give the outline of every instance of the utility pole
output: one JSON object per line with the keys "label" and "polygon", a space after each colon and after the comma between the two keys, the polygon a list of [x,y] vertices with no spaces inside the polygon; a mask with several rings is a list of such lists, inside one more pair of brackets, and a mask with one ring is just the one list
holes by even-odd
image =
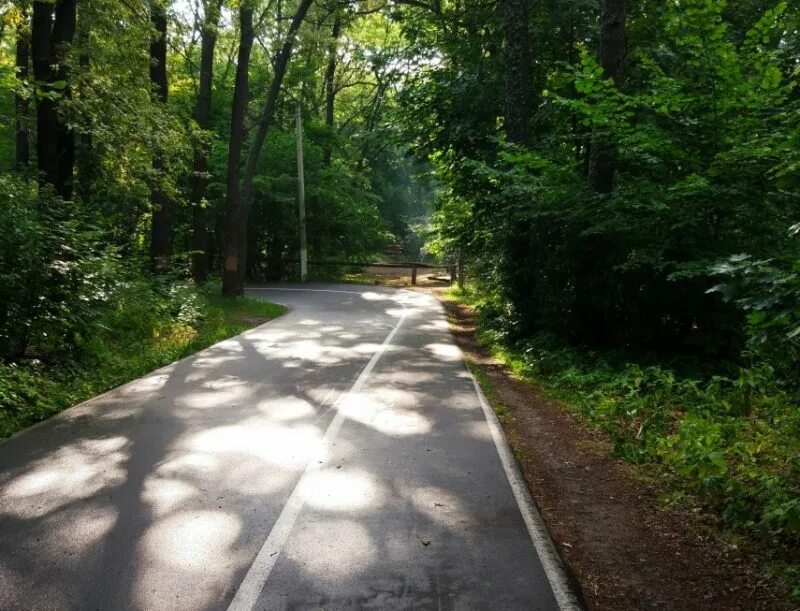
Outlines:
{"label": "utility pole", "polygon": [[296,106],[296,140],[298,183],[298,203],[300,234],[300,273],[301,281],[307,281],[307,245],[305,215],[304,165],[303,160],[302,128],[301,107],[299,101]]}

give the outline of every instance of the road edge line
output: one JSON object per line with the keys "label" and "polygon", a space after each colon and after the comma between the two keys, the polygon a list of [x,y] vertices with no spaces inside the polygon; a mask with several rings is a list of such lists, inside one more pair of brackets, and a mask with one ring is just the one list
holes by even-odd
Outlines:
{"label": "road edge line", "polygon": [[537,508],[497,416],[488,401],[479,383],[467,364],[463,351],[458,347],[467,372],[471,379],[483,411],[502,465],[532,542],[543,567],[557,603],[562,611],[580,611],[583,607],[570,584],[568,574]]}

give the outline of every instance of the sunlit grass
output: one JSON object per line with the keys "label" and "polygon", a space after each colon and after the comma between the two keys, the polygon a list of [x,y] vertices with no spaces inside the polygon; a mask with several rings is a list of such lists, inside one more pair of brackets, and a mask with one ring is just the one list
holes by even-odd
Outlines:
{"label": "sunlit grass", "polygon": [[[219,296],[218,287],[211,286],[197,294],[198,318],[193,322],[180,321],[166,315],[127,315],[123,317],[111,313],[96,337],[87,340],[84,354],[74,360],[46,364],[33,359],[17,364],[0,364],[0,437],[5,437],[93,396],[142,376],[149,372],[278,316],[287,311],[283,306],[247,298],[226,299]],[[114,321],[121,323],[115,327]]]}

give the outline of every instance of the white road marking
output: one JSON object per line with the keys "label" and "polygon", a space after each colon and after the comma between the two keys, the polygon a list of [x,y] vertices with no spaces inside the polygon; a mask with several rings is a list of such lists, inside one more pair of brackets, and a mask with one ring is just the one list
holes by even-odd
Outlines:
{"label": "white road marking", "polygon": [[[227,611],[251,611],[257,601],[265,584],[279,557],[304,506],[303,486],[313,474],[322,468],[325,464],[313,460],[306,467],[263,545],[257,555],[229,606]],[[341,394],[333,406],[337,410],[322,439],[323,446],[329,446],[337,436],[347,416],[337,408],[350,396],[360,391],[371,373],[399,330],[406,316],[406,310],[347,392]],[[278,290],[321,291],[317,289],[276,289]],[[348,292],[346,291],[323,291],[327,292]]]}
{"label": "white road marking", "polygon": [[581,607],[569,583],[561,560],[531,496],[512,451],[504,434],[496,414],[489,404],[477,381],[467,365],[467,370],[475,388],[502,465],[521,513],[530,537],[549,582],[559,608],[563,611],[579,611]]}

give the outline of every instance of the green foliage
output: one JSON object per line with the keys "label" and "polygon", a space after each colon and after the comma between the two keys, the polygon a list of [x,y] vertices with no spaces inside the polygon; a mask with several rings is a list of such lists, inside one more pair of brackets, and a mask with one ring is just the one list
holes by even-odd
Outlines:
{"label": "green foliage", "polygon": [[[343,259],[363,260],[375,254],[391,237],[379,213],[380,199],[374,194],[368,181],[356,173],[345,163],[335,160],[329,168],[322,163],[323,151],[317,126],[312,124],[306,128],[304,143],[307,229],[310,260]],[[256,182],[251,233],[253,237],[253,277],[273,279],[291,277],[294,269],[293,262],[299,258],[298,225],[297,219],[295,137],[293,132],[276,130],[270,135],[262,163],[263,169]]]}
{"label": "green foliage", "polygon": [[282,306],[249,299],[226,300],[218,296],[218,287],[211,285],[200,291],[187,282],[179,279],[153,281],[139,275],[130,274],[118,283],[112,297],[95,312],[97,323],[81,340],[81,356],[54,361],[52,353],[44,358],[26,358],[8,363],[0,363],[0,437],[4,437],[92,396],[145,374],[152,370],[240,332],[252,325],[254,320],[266,321],[286,311]]}
{"label": "green foliage", "polygon": [[800,542],[800,525],[797,502],[800,497],[800,470],[795,459],[800,449],[800,409],[795,396],[783,390],[771,367],[764,365],[739,370],[736,375],[702,377],[661,366],[627,362],[624,355],[574,349],[550,336],[540,335],[509,345],[487,325],[484,312],[482,340],[518,374],[542,382],[593,425],[608,433],[614,442],[616,455],[633,462],[653,465],[670,478],[674,487],[692,493],[707,507],[717,511],[725,525],[785,546]]}
{"label": "green foliage", "polygon": [[724,281],[708,290],[720,293],[726,301],[734,302],[746,314],[749,350],[754,354],[782,368],[782,373],[794,386],[798,382],[792,378],[800,361],[800,288],[800,262],[792,261],[785,263],[771,259],[755,260],[747,255],[737,255],[713,267],[713,273]]}
{"label": "green foliage", "polygon": [[0,175],[0,282],[2,289],[0,300],[0,357],[20,357],[30,349],[36,353],[69,352],[78,348],[82,340],[97,323],[98,309],[110,299],[118,264],[113,252],[98,244],[98,230],[91,224],[91,218],[75,204],[55,198],[29,181],[8,175]]}

